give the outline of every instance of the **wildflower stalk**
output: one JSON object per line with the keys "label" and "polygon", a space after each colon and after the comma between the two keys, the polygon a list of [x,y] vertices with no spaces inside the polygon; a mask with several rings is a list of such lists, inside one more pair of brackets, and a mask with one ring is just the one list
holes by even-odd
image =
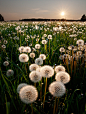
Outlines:
{"label": "wildflower stalk", "polygon": [[74,60],[74,76],[76,73],[76,60]]}
{"label": "wildflower stalk", "polygon": [[47,44],[44,44],[44,49],[46,52],[47,54]]}
{"label": "wildflower stalk", "polygon": [[33,37],[32,39],[32,47],[33,45]]}
{"label": "wildflower stalk", "polygon": [[85,69],[86,67],[86,48],[85,50]]}
{"label": "wildflower stalk", "polygon": [[56,109],[56,114],[57,114],[58,110],[59,98],[58,99]]}
{"label": "wildflower stalk", "polygon": [[82,59],[82,64],[84,64],[84,56]]}
{"label": "wildflower stalk", "polygon": [[55,96],[55,101],[54,105],[53,114],[55,114],[56,102],[56,98]]}
{"label": "wildflower stalk", "polygon": [[43,103],[43,107],[44,109],[44,104],[46,95],[47,83],[47,77],[46,79],[45,87],[44,98]]}
{"label": "wildflower stalk", "polygon": [[36,87],[36,83],[34,83],[35,88]]}
{"label": "wildflower stalk", "polygon": [[49,40],[49,55],[50,53],[50,38]]}
{"label": "wildflower stalk", "polygon": [[68,72],[69,72],[68,62],[68,58],[67,56],[66,63],[66,64]]}
{"label": "wildflower stalk", "polygon": [[29,66],[29,61],[28,63],[28,68]]}
{"label": "wildflower stalk", "polygon": [[10,102],[7,102],[7,98],[5,93],[6,106],[6,114],[10,114]]}
{"label": "wildflower stalk", "polygon": [[28,47],[28,41],[26,41],[27,45]]}
{"label": "wildflower stalk", "polygon": [[12,102],[15,108],[16,111],[17,109],[12,98],[12,96],[10,90],[10,89],[6,80],[3,74],[2,75],[1,67],[0,69],[2,78],[5,84],[7,89]]}
{"label": "wildflower stalk", "polygon": [[13,66],[12,61],[12,56],[13,48],[12,46],[11,55],[11,70]]}
{"label": "wildflower stalk", "polygon": [[20,47],[21,45],[21,34],[19,34],[20,36]]}
{"label": "wildflower stalk", "polygon": [[18,36],[18,29],[17,31],[17,38]]}
{"label": "wildflower stalk", "polygon": [[44,43],[44,53],[46,50],[45,44]]}
{"label": "wildflower stalk", "polygon": [[40,99],[42,102],[42,81],[41,79],[40,89],[41,87],[40,92]]}
{"label": "wildflower stalk", "polygon": [[25,63],[25,67],[26,73],[27,75],[27,68]]}
{"label": "wildflower stalk", "polygon": [[33,106],[31,102],[31,106],[32,114],[33,114]]}
{"label": "wildflower stalk", "polygon": [[71,67],[71,75],[72,77],[72,73],[73,65],[73,49],[72,51],[72,56]]}

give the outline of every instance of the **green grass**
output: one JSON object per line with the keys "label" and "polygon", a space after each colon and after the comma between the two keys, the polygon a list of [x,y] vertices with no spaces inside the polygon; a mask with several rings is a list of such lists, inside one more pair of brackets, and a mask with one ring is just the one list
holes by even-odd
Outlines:
{"label": "green grass", "polygon": [[[1,72],[0,79],[0,88],[1,92],[0,99],[0,105],[2,114],[27,114],[31,114],[31,105],[29,104],[25,104],[20,100],[19,95],[17,92],[17,86],[21,83],[26,83],[32,85],[34,85],[34,83],[30,81],[29,76],[29,72],[30,74],[28,63],[22,63],[19,60],[19,54],[18,48],[21,46],[27,46],[27,45],[31,47],[31,49],[38,43],[38,44],[42,45],[40,49],[34,52],[36,56],[33,60],[29,57],[29,66],[30,65],[34,63],[35,59],[39,57],[39,54],[45,54],[46,56],[46,60],[44,61],[42,66],[45,65],[49,65],[53,67],[55,67],[55,65],[59,65],[62,64],[66,69],[66,73],[67,71],[70,75],[71,79],[69,83],[65,85],[66,87],[66,93],[59,99],[58,110],[58,114],[72,114],[70,113],[79,114],[85,114],[86,108],[85,100],[86,92],[85,88],[86,86],[86,58],[83,59],[83,57],[78,61],[76,69],[76,73],[74,75],[74,71],[75,67],[73,65],[72,74],[71,73],[71,64],[67,65],[64,61],[59,59],[59,57],[61,54],[59,50],[61,47],[65,47],[66,50],[68,50],[68,46],[72,45],[76,46],[76,42],[78,39],[82,39],[86,43],[86,23],[82,22],[81,24],[76,22],[68,24],[67,23],[67,22],[52,22],[47,23],[43,22],[38,22],[37,25],[40,28],[36,30],[35,27],[36,23],[34,24],[31,22],[24,22],[26,23],[20,22],[12,22],[14,23],[8,22],[1,22],[0,25],[0,42],[1,40],[0,46],[0,74]],[[42,108],[42,104],[44,96],[45,84],[45,80],[46,79],[42,78],[42,82],[37,83],[36,85],[39,95],[37,99],[33,104],[33,106],[34,114],[48,114],[53,113],[54,104],[55,98],[49,93],[48,88],[50,84],[54,81],[55,81],[55,73],[53,77],[48,79],[47,82],[47,87],[45,103],[45,109]],[[46,45],[46,51],[41,41],[44,34],[46,33],[47,37],[43,38],[45,39],[49,42]],[[12,69],[14,71],[14,75],[10,77],[6,77],[6,72],[8,69]],[[63,27],[63,30],[59,31],[53,31],[53,27],[59,27],[59,26]],[[43,83],[42,88],[42,103],[40,100],[40,84]],[[8,58],[9,64],[6,68],[3,64],[3,62],[7,60],[7,56]],[[20,27],[23,32],[20,33],[15,30],[16,26],[17,28],[19,25]],[[52,36],[52,40],[48,40],[48,36],[48,35],[53,35]],[[73,35],[74,34],[78,35],[75,37],[69,37],[69,35]],[[7,47],[4,49],[1,47],[3,44]],[[6,40],[8,44],[4,44],[4,40]],[[38,42],[36,40],[36,38],[40,38]],[[19,37],[19,40],[18,40],[14,37]],[[24,41],[26,37],[28,41]],[[27,37],[28,34],[30,38],[28,38]],[[75,41],[74,38],[78,38]],[[86,54],[84,50],[83,54]],[[26,68],[25,69],[25,64],[26,64]],[[83,33],[79,33],[79,31],[81,32]],[[62,53],[62,55],[64,54],[66,53]],[[85,46],[86,49],[86,44]],[[27,73],[26,71],[27,68]],[[29,56],[29,52],[28,55]]]}

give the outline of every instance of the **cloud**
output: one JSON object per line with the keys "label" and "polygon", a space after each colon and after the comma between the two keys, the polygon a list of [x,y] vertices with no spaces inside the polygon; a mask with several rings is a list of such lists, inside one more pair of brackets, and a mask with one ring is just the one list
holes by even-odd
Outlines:
{"label": "cloud", "polygon": [[36,12],[34,13],[41,13],[50,12],[47,10],[42,10],[39,8],[35,8],[37,9],[31,9],[31,10]]}
{"label": "cloud", "polygon": [[35,16],[33,17],[28,17],[30,18],[34,18],[38,19],[39,18],[44,18],[42,17],[36,16],[38,17]]}
{"label": "cloud", "polygon": [[33,9],[30,10],[34,11],[41,10],[39,9],[41,8],[37,8]]}
{"label": "cloud", "polygon": [[41,13],[50,12],[48,10],[39,10],[35,13]]}

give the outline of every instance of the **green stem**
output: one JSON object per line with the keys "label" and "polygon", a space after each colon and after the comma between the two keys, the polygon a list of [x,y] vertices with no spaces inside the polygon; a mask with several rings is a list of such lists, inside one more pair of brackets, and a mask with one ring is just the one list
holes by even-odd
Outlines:
{"label": "green stem", "polygon": [[53,114],[55,114],[56,102],[56,98],[55,96],[55,101],[54,105]]}
{"label": "green stem", "polygon": [[44,98],[43,103],[43,107],[44,109],[44,105],[46,94],[47,82],[47,77],[46,79],[45,87]]}

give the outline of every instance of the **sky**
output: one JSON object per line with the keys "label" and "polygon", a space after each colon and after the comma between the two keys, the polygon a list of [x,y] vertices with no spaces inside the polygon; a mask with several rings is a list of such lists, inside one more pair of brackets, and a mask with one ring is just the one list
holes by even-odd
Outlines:
{"label": "sky", "polygon": [[[45,18],[52,19],[59,19],[63,18],[68,19],[81,19],[82,15],[85,14],[86,16],[86,0],[0,0],[0,13],[4,18],[5,21],[10,20],[28,19],[31,18],[42,18],[47,19]],[[62,12],[64,12],[64,15],[61,15]]]}

